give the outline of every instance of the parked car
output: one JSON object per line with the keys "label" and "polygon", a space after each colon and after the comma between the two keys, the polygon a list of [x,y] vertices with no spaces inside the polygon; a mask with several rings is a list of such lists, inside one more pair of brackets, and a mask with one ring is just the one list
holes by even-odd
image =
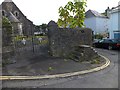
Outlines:
{"label": "parked car", "polygon": [[94,38],[93,43],[96,43],[100,41],[102,39],[95,39]]}
{"label": "parked car", "polygon": [[104,39],[97,42],[94,42],[93,45],[94,47],[101,48],[110,49],[108,50],[115,49],[120,49],[120,39]]}

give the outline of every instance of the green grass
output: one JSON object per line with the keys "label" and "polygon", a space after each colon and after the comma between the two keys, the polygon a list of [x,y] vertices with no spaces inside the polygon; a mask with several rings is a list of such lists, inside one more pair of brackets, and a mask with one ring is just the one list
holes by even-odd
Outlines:
{"label": "green grass", "polygon": [[48,67],[48,71],[52,71],[53,69],[53,67]]}
{"label": "green grass", "polygon": [[35,36],[35,38],[46,38],[48,36]]}
{"label": "green grass", "polygon": [[95,60],[91,61],[91,64],[100,64],[100,60],[98,59],[93,59]]}
{"label": "green grass", "polygon": [[47,44],[48,42],[48,40],[44,40],[39,44]]}
{"label": "green grass", "polygon": [[16,41],[18,41],[22,40],[23,37],[21,36],[18,36],[14,37],[15,42]]}
{"label": "green grass", "polygon": [[[34,37],[30,36],[29,37],[23,36],[16,36],[15,38],[14,36],[14,41],[15,43],[23,40],[23,38],[27,41],[32,42],[32,38],[34,43],[36,45],[43,45],[48,44],[48,40],[47,36],[32,36]],[[18,47],[24,47],[24,45],[20,45],[22,44],[18,45]],[[37,39],[40,38],[42,38],[42,41],[41,42]]]}

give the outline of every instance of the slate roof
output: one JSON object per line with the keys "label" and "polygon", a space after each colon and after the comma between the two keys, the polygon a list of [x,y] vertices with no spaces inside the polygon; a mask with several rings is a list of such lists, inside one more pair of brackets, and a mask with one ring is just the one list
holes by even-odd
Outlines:
{"label": "slate roof", "polygon": [[90,10],[94,16],[99,17],[105,17],[105,16],[96,11],[92,10]]}
{"label": "slate roof", "polygon": [[94,10],[89,10],[84,14],[86,14],[86,18],[94,17],[107,18],[108,18],[108,17]]}
{"label": "slate roof", "polygon": [[8,17],[11,22],[14,22],[19,23],[20,22],[10,11]]}
{"label": "slate roof", "polygon": [[92,14],[96,17],[100,17],[107,18],[107,17],[98,12],[94,10],[90,10]]}

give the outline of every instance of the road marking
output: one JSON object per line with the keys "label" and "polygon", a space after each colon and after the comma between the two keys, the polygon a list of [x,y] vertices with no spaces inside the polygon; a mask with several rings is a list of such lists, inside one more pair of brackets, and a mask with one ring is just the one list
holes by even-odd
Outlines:
{"label": "road marking", "polygon": [[66,73],[62,74],[50,75],[36,76],[0,76],[0,80],[32,80],[45,79],[59,78],[61,78],[73,76],[86,74],[99,71],[104,69],[110,65],[110,60],[104,56],[102,55],[99,56],[103,57],[106,61],[107,62],[103,65],[89,70],[79,71],[78,72]]}

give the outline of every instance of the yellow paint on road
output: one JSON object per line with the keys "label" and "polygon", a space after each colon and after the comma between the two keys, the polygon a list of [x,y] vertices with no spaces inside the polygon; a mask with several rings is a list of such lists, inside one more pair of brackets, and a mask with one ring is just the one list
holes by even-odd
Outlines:
{"label": "yellow paint on road", "polygon": [[110,65],[110,60],[104,56],[100,55],[102,57],[106,60],[106,63],[103,65],[99,67],[97,67],[93,69],[81,71],[69,73],[59,74],[54,75],[50,75],[36,76],[0,76],[0,80],[33,80],[46,79],[59,78],[68,77],[73,76],[86,74],[99,71],[104,69]]}

